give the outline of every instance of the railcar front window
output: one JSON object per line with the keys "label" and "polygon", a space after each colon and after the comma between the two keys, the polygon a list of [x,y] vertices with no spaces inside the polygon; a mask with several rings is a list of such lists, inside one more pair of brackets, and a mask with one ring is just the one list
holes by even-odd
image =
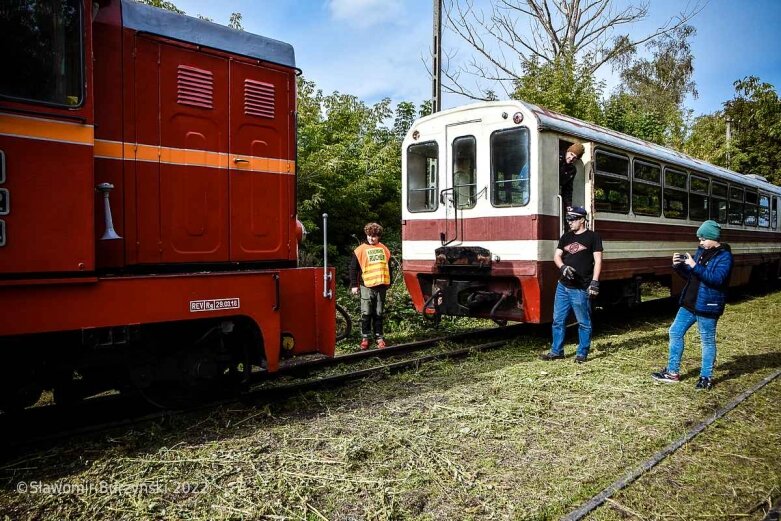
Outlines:
{"label": "railcar front window", "polygon": [[661,170],[660,166],[647,163],[640,161],[634,161],[632,192],[632,209],[636,215],[657,216],[661,215]]}
{"label": "railcar front window", "polygon": [[516,128],[494,132],[491,136],[491,201],[494,206],[522,206],[528,204],[530,192],[529,165],[529,133],[527,128]]}
{"label": "railcar front window", "polygon": [[663,205],[664,207],[664,216],[668,218],[681,219],[686,219],[688,215],[687,178],[687,173],[669,169],[665,169],[665,181]]}
{"label": "railcar front window", "polygon": [[438,206],[437,192],[438,184],[438,165],[439,157],[438,146],[435,141],[411,145],[407,150],[407,207],[410,212],[416,212],[435,211]]}
{"label": "railcar front window", "polygon": [[473,208],[476,204],[476,142],[474,136],[456,138],[452,143],[453,161],[453,185],[455,197],[455,204],[460,209],[468,209]]}
{"label": "railcar front window", "polygon": [[596,169],[594,198],[596,210],[604,212],[628,214],[629,210],[629,196],[630,192],[629,175],[629,161],[627,157],[603,151],[596,151]]}
{"label": "railcar front window", "polygon": [[0,3],[0,71],[0,96],[17,99],[71,107],[79,106],[83,99],[81,0],[13,0]]}

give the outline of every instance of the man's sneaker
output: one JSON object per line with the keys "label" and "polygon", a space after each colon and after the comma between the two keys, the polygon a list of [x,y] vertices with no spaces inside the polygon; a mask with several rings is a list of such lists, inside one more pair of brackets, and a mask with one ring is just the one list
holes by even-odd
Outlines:
{"label": "man's sneaker", "polygon": [[652,373],[652,376],[655,380],[666,383],[677,383],[681,380],[679,374],[670,372],[665,368],[658,372]]}
{"label": "man's sneaker", "polygon": [[363,350],[365,350],[369,348],[370,342],[369,338],[362,338],[360,345],[360,349]]}
{"label": "man's sneaker", "polygon": [[544,354],[539,357],[541,360],[550,361],[559,359],[563,359],[565,358],[564,354],[556,354],[549,352]]}
{"label": "man's sneaker", "polygon": [[381,338],[377,340],[377,345],[378,349],[383,349],[387,347],[387,345],[384,339]]}
{"label": "man's sneaker", "polygon": [[712,389],[713,385],[713,383],[711,379],[707,377],[700,377],[697,382],[695,386],[696,391],[697,390],[708,390]]}
{"label": "man's sneaker", "polygon": [[577,355],[574,360],[575,362],[576,363],[581,364],[586,362],[587,360],[587,356],[583,355]]}

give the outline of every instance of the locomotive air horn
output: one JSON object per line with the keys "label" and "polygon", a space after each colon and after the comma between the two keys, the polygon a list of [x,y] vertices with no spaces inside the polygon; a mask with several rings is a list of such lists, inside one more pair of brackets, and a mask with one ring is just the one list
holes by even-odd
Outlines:
{"label": "locomotive air horn", "polygon": [[109,192],[114,188],[113,184],[106,182],[97,185],[95,189],[103,194],[104,206],[104,213],[106,229],[100,240],[112,240],[121,239],[114,229],[110,205],[109,198]]}

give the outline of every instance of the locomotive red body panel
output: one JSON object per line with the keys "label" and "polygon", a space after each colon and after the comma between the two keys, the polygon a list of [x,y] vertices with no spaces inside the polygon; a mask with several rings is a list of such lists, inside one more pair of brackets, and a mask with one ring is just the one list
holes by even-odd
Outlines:
{"label": "locomotive red body panel", "polygon": [[[0,188],[0,298],[7,309],[0,318],[0,356],[5,356],[0,383],[0,409],[27,404],[32,390],[70,387],[73,376],[107,385],[147,387],[157,380],[216,379],[260,365],[275,371],[282,355],[318,352],[332,357],[335,343],[335,302],[331,297],[334,275],[325,280],[322,269],[297,268],[296,171],[296,67],[291,45],[125,0],[53,0],[52,5],[35,4],[28,11],[12,6],[2,13],[0,44],[5,67],[22,72],[0,78],[0,150],[4,165]],[[94,371],[97,365],[110,374],[124,363],[125,375],[112,377]],[[162,360],[174,357],[180,370],[165,372]],[[156,370],[147,363],[158,357],[161,362]],[[48,345],[42,351],[29,345]]]}

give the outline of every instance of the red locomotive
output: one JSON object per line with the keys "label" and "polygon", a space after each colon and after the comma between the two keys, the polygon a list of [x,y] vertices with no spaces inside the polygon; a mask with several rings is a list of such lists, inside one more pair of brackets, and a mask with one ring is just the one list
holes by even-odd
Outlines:
{"label": "red locomotive", "polygon": [[317,352],[333,356],[335,340],[333,277],[321,269],[296,267],[302,228],[296,217],[296,69],[293,48],[288,44],[126,0],[52,0],[3,3],[0,15],[0,205],[0,408],[7,411],[35,403],[43,389],[54,389],[55,400],[115,388],[150,389],[160,385],[199,388],[204,383],[244,381],[254,365],[275,371],[282,355]]}

